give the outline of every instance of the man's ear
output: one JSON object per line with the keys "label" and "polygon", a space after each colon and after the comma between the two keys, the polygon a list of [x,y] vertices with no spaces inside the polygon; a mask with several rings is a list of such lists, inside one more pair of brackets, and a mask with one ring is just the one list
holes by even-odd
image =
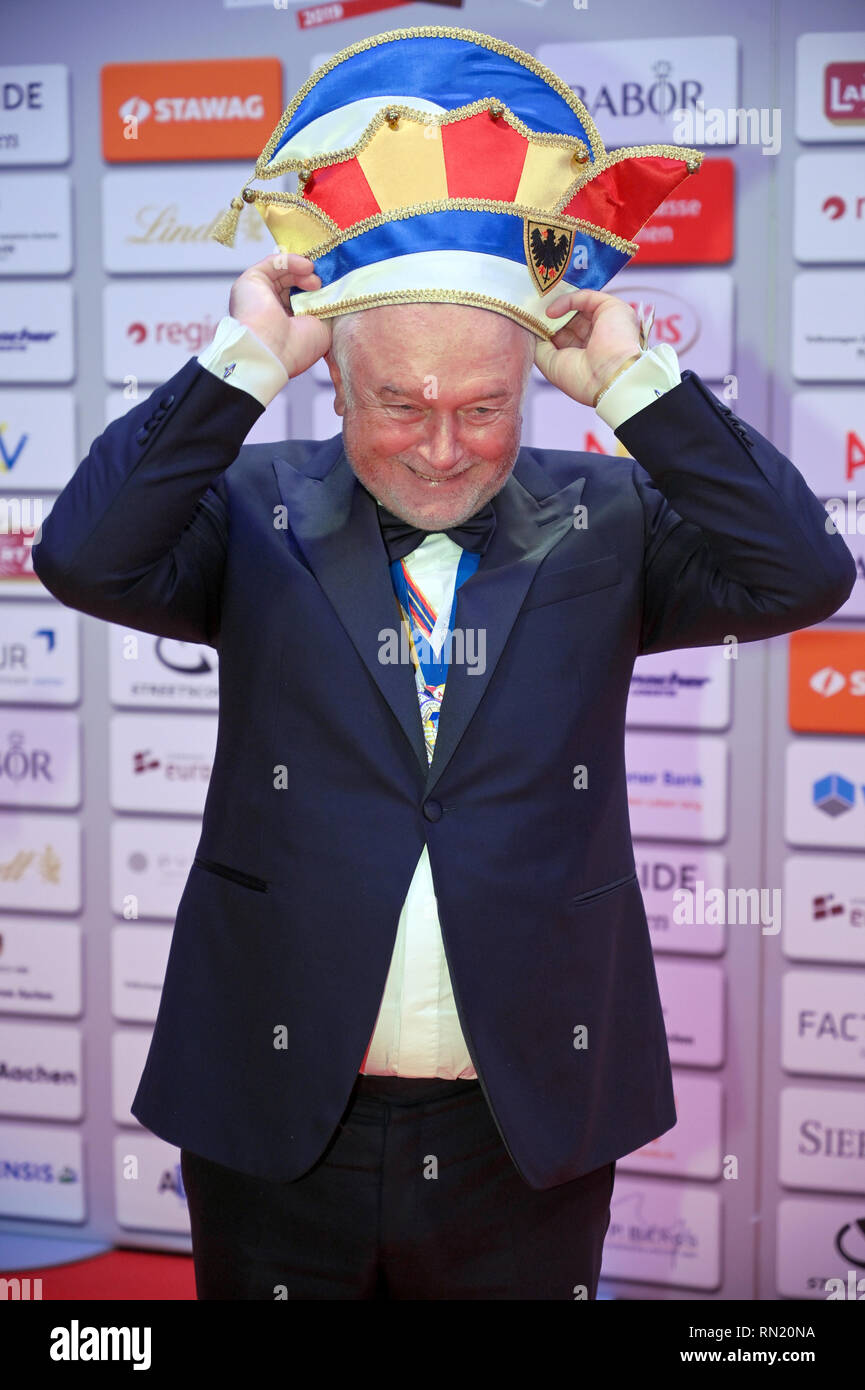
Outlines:
{"label": "man's ear", "polygon": [[346,396],[341,372],[337,364],[331,347],[324,356],[335,391],[334,407],[335,413],[339,416],[343,416],[345,412]]}

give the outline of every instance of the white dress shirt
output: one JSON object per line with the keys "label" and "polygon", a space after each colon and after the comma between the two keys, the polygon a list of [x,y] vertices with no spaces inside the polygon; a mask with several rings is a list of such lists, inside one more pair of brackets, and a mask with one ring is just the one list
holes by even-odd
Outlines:
{"label": "white dress shirt", "polygon": [[[444,948],[426,845],[420,856],[400,914],[392,958],[375,1027],[360,1071],[370,1074],[473,1080],[476,1075],[459,1022]],[[197,356],[201,365],[233,386],[250,393],[266,407],[290,379],[280,360],[248,329],[229,315],[222,319],[210,346]],[[607,390],[597,406],[597,414],[613,429],[681,380],[675,351],[666,343],[645,351]],[[443,532],[432,533],[405,558],[406,569],[438,613],[449,602],[462,549]]]}

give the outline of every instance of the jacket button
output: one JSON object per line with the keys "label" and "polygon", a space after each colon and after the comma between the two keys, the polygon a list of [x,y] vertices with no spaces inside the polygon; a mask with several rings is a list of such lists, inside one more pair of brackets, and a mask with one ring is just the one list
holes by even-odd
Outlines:
{"label": "jacket button", "polygon": [[149,432],[146,428],[142,427],[137,430],[135,437],[140,444],[146,444],[149,440]]}
{"label": "jacket button", "polygon": [[429,821],[435,822],[439,820],[444,812],[440,802],[433,800],[429,800],[423,804],[423,813],[425,818]]}
{"label": "jacket button", "polygon": [[168,394],[160,400],[159,405],[163,410],[167,410],[173,403],[175,399],[174,394]]}

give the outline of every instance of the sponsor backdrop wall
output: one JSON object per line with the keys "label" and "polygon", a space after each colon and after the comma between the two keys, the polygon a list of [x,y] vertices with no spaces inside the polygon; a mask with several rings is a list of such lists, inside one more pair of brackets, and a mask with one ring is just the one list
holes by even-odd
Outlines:
{"label": "sponsor backdrop wall", "polygon": [[[363,0],[313,7],[248,0],[155,0],[134,8],[34,2],[6,20],[0,88],[0,1240],[27,1233],[185,1251],[190,1239],[177,1150],[142,1130],[129,1114],[156,1010],[176,905],[196,846],[218,721],[216,651],[132,632],[65,609],[42,588],[29,564],[33,532],[96,435],[210,341],[237,272],[273,247],[255,210],[245,209],[233,252],[207,239],[208,229],[244,180],[288,99],[322,58],[366,34],[410,24],[458,24],[495,33],[537,54],[579,90],[609,147],[665,141],[704,147],[705,165],[644,227],[638,257],[609,290],[657,305],[653,340],[668,342],[732,409],[791,456],[856,554],[860,577],[848,604],[830,621],[789,638],[643,657],[635,667],[626,740],[633,830],[675,1070],[678,1126],[619,1162],[601,1295],[656,1299],[824,1299],[826,1278],[865,1281],[865,499],[859,501],[865,472],[865,35],[856,3],[736,0],[724,7],[565,0],[394,6]],[[535,373],[525,418],[525,443],[621,453],[621,445],[592,412],[568,400]],[[327,438],[339,429],[323,364],[288,386],[256,424],[250,439]]]}

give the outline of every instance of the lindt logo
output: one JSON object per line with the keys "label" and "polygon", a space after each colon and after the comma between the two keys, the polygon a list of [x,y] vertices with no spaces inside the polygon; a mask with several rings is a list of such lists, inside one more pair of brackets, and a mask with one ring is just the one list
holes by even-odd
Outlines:
{"label": "lindt logo", "polygon": [[827,63],[824,74],[824,105],[826,118],[836,124],[845,125],[865,123],[865,62],[847,62]]}

